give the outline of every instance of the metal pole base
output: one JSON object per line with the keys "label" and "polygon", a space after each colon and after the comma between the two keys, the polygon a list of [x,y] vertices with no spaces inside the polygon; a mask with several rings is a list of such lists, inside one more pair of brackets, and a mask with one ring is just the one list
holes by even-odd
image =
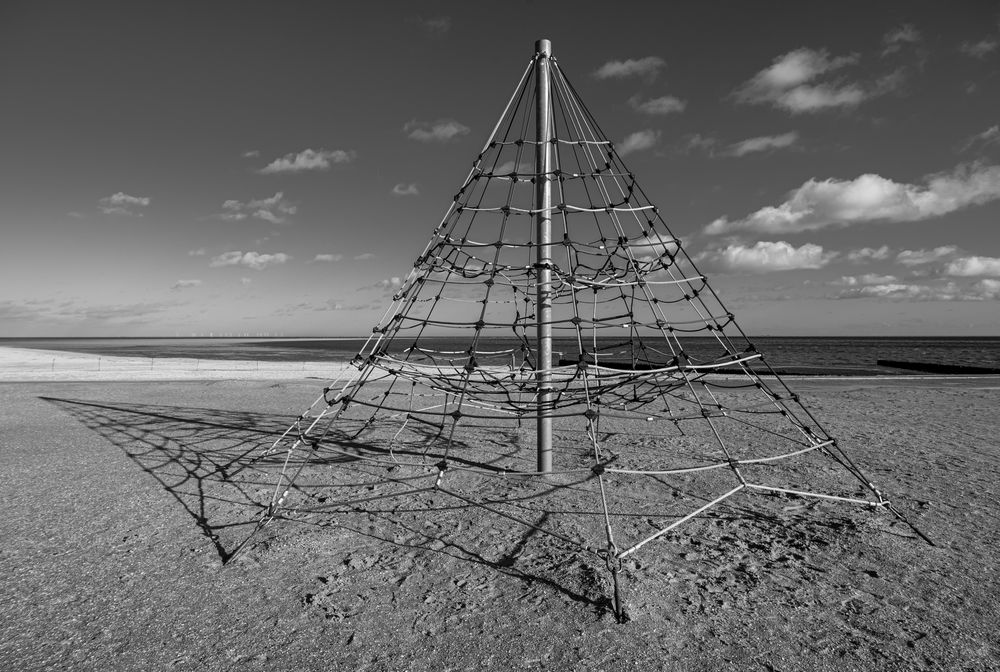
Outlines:
{"label": "metal pole base", "polygon": [[625,600],[624,578],[621,573],[622,571],[622,560],[614,555],[613,550],[610,550],[606,558],[606,563],[611,575],[613,587],[612,604],[613,612],[618,623],[623,624],[630,621],[630,617],[627,612]]}
{"label": "metal pole base", "polygon": [[892,505],[887,503],[886,508],[898,519],[910,527],[910,529],[931,546],[935,547],[938,545],[920,530]]}
{"label": "metal pole base", "polygon": [[616,621],[620,624],[624,624],[630,621],[630,618],[626,608],[624,594],[624,578],[620,576],[620,572],[617,568],[611,570],[613,585],[613,608]]}

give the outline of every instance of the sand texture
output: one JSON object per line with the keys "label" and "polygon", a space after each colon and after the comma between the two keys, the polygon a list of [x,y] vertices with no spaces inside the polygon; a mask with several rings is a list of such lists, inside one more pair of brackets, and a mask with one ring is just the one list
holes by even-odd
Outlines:
{"label": "sand texture", "polygon": [[[36,382],[0,384],[0,449],[3,509],[0,586],[0,669],[8,670],[832,670],[1000,670],[998,546],[1000,535],[1000,452],[997,436],[1000,380],[984,378],[958,381],[813,381],[798,386],[803,398],[871,477],[938,546],[929,546],[887,513],[851,505],[758,495],[732,499],[641,549],[623,569],[630,622],[619,625],[610,610],[610,574],[594,557],[499,515],[432,490],[398,496],[408,482],[406,470],[384,468],[344,455],[328,455],[306,467],[287,517],[264,528],[236,561],[222,563],[252,528],[273,490],[274,459],[259,456],[323,387],[312,380],[225,380],[157,382]],[[448,479],[446,486],[481,501],[514,501],[520,517],[572,535],[600,526],[587,487],[469,474]],[[501,453],[532,440],[532,434],[477,428],[461,439],[470,457]],[[629,509],[648,512],[621,526],[653,524],[669,514],[673,499],[639,487],[616,489]],[[705,494],[681,483],[669,491],[697,499]],[[637,451],[654,440],[622,437]]]}
{"label": "sand texture", "polygon": [[153,381],[176,380],[284,380],[311,378],[326,380],[336,377],[347,368],[346,364],[328,361],[308,362],[221,360],[203,360],[183,358],[120,357],[39,349],[0,347],[0,382],[29,381]]}

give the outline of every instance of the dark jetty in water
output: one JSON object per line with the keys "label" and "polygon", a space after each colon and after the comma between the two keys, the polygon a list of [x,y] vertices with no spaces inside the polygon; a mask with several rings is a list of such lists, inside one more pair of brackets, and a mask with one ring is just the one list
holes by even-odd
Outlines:
{"label": "dark jetty in water", "polygon": [[919,362],[910,362],[893,360],[877,359],[876,364],[880,366],[890,367],[927,373],[948,374],[1000,374],[1000,368],[982,367],[946,364]]}
{"label": "dark jetty in water", "polygon": [[[864,376],[879,375],[879,371],[871,367],[844,367],[794,366],[768,369],[764,367],[756,366],[748,368],[757,376],[785,376],[789,375],[820,376]],[[619,361],[615,360],[600,360],[599,365],[605,368],[629,371],[647,371],[677,364],[675,362],[666,362],[660,363]],[[736,366],[723,366],[711,371],[716,374],[733,375],[746,374],[745,370]],[[580,360],[562,358],[558,360],[558,366],[568,366],[577,365]],[[592,360],[585,360],[587,364],[593,365]]]}

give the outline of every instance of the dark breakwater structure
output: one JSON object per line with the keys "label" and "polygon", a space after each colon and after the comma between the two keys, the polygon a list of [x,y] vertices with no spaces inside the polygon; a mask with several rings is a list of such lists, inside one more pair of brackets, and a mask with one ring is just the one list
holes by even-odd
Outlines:
{"label": "dark breakwater structure", "polygon": [[879,367],[888,367],[924,373],[951,375],[995,375],[1000,374],[1000,368],[992,367],[970,366],[929,362],[916,362],[879,359],[875,361]]}

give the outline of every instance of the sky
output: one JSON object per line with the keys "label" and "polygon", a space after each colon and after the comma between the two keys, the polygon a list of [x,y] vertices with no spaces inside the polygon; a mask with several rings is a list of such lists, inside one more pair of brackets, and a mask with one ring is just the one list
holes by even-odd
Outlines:
{"label": "sky", "polygon": [[7,2],[0,14],[0,337],[256,335],[347,336],[368,334],[446,212],[542,37],[551,40],[555,57],[676,236],[750,335],[1000,335],[1000,5],[994,2],[526,2]]}

